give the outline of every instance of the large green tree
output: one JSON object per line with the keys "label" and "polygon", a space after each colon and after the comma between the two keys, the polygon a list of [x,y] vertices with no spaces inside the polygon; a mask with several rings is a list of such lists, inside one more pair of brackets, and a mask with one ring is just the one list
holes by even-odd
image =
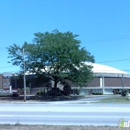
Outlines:
{"label": "large green tree", "polygon": [[78,35],[75,35],[71,32],[67,32],[63,33],[58,31],[59,30],[55,30],[50,33],[49,32],[41,33],[34,33],[35,37],[33,41],[33,43],[29,43],[25,42],[21,48],[19,45],[15,44],[12,45],[7,48],[9,53],[9,58],[11,58],[10,62],[14,65],[21,66],[19,67],[23,68],[23,48],[25,52],[24,56],[26,67],[26,71],[31,72],[29,73],[34,73],[37,75],[47,76],[51,78],[54,82],[54,88],[57,88],[58,81],[59,82],[65,78],[69,79],[77,85],[82,86],[89,82],[92,79],[93,75],[92,70],[92,66],[90,65],[86,65],[85,62],[92,63],[94,62],[94,56],[88,51],[80,46],[81,42],[81,41],[77,39]]}

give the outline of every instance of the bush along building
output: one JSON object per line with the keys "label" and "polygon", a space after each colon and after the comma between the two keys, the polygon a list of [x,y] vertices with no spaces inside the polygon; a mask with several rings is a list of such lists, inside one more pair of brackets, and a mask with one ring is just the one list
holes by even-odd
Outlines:
{"label": "bush along building", "polygon": [[[113,92],[119,93],[122,89],[126,89],[129,90],[130,88],[130,74],[124,71],[108,66],[100,64],[92,63],[94,64],[90,64],[93,66],[92,72],[93,70],[94,76],[94,77],[92,81],[90,83],[83,87],[78,87],[73,83],[69,80],[65,80],[66,83],[71,87],[72,91],[71,93],[74,94],[82,94],[80,95],[89,94],[113,94]],[[26,74],[26,85],[30,90],[32,93],[36,93],[36,91],[47,88],[48,89],[52,87],[53,87],[53,82],[48,78],[37,77],[34,75]],[[23,75],[17,76],[12,75],[12,77],[10,78],[1,74],[0,77],[0,87],[3,88],[9,88],[9,85],[12,85],[12,88],[15,89],[22,89],[23,87]],[[63,84],[60,84],[59,82],[58,86],[62,91],[63,89]],[[86,64],[87,66],[87,63]]]}

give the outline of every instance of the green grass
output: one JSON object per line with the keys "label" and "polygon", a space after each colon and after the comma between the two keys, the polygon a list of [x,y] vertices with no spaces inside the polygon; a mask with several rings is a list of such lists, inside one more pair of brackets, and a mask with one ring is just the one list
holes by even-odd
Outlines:
{"label": "green grass", "polygon": [[120,95],[115,95],[111,96],[107,98],[103,99],[96,103],[130,103],[130,99],[129,101],[126,96],[124,97]]}

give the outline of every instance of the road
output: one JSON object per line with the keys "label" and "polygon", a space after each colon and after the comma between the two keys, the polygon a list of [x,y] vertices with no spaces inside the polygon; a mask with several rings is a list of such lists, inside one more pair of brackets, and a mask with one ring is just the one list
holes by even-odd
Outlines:
{"label": "road", "polygon": [[58,125],[106,125],[117,126],[119,119],[124,118],[127,122],[130,118],[130,105],[128,104],[86,104],[66,102],[47,102],[45,103],[1,103],[0,112],[0,124],[18,124],[16,123],[25,124],[39,124]]}

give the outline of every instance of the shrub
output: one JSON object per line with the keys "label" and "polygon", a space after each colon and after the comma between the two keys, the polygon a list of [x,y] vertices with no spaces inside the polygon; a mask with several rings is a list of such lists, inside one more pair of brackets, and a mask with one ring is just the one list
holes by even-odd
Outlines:
{"label": "shrub", "polygon": [[121,93],[122,96],[126,96],[127,92],[127,90],[123,89]]}
{"label": "shrub", "polygon": [[41,96],[45,94],[45,90],[38,90],[36,94],[39,96]]}
{"label": "shrub", "polygon": [[47,92],[48,97],[49,96],[60,96],[64,95],[64,91],[63,91],[58,88],[53,88],[51,89]]}
{"label": "shrub", "polygon": [[19,93],[14,93],[13,92],[12,97],[19,97]]}
{"label": "shrub", "polygon": [[[30,88],[28,87],[26,87],[26,94],[30,94]],[[20,88],[20,93],[22,93],[23,95],[24,91],[24,88],[22,88],[21,90]]]}
{"label": "shrub", "polygon": [[76,89],[76,95],[79,95],[80,93],[80,89]]}
{"label": "shrub", "polygon": [[91,93],[94,95],[103,95],[103,93],[99,92],[101,93]]}
{"label": "shrub", "polygon": [[75,95],[80,95],[80,89],[75,89],[71,90],[71,93]]}

